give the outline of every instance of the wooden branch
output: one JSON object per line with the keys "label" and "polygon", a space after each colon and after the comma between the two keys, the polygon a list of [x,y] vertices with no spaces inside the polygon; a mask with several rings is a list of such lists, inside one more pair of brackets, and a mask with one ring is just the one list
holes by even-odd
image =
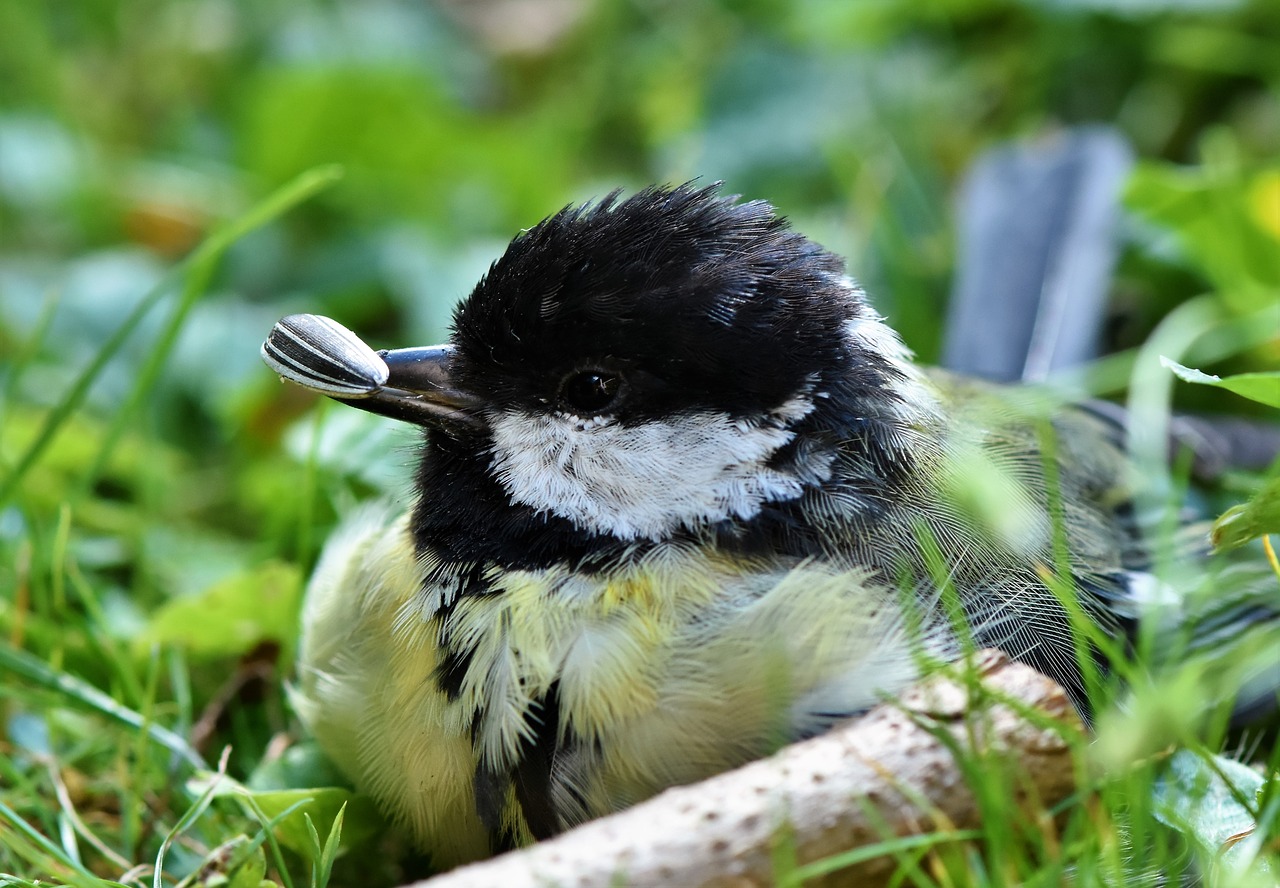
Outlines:
{"label": "wooden branch", "polygon": [[[789,842],[800,865],[894,837],[980,826],[978,805],[946,740],[1011,770],[1017,797],[1034,811],[1064,799],[1073,791],[1075,770],[1069,737],[1082,728],[1065,692],[1046,677],[996,651],[982,651],[972,665],[986,693],[972,694],[963,677],[929,679],[890,702],[821,736],[786,748],[776,755],[694,785],[675,788],[620,813],[582,825],[554,839],[418,883],[411,888],[473,888],[477,886],[583,888],[626,886],[700,886],[707,888],[749,888],[775,884],[774,848]],[[805,885],[879,885],[893,875],[895,860],[882,855],[821,878],[806,880]],[[1035,722],[1014,710],[1034,711]]]}

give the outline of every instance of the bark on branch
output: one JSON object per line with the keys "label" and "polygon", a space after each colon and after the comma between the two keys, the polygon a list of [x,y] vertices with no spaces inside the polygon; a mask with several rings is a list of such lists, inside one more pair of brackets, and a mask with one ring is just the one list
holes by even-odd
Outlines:
{"label": "bark on branch", "polygon": [[[949,744],[955,743],[966,760],[980,754],[993,767],[1007,766],[1019,800],[1041,810],[1073,792],[1075,772],[1070,737],[1082,728],[1066,695],[1053,681],[995,651],[982,651],[973,663],[983,691],[961,678],[933,677],[898,698],[817,738],[789,746],[776,755],[694,785],[675,788],[630,809],[584,825],[554,839],[422,882],[411,888],[473,888],[477,886],[583,888],[626,886],[701,886],[708,888],[748,888],[775,883],[775,851],[782,836],[801,865],[894,837],[979,827],[979,808]],[[896,864],[892,857],[881,855],[804,884],[874,886],[890,878]]]}

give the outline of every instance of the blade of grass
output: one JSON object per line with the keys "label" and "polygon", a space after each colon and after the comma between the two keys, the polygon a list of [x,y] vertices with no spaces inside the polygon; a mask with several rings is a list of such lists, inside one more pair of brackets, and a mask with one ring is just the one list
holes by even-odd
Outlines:
{"label": "blade of grass", "polygon": [[770,842],[769,850],[774,878],[780,884],[785,884],[792,873],[796,872],[799,867],[797,845],[795,831],[789,817],[785,816],[785,811],[779,811],[776,817],[777,821]]}
{"label": "blade of grass", "polygon": [[[331,877],[333,864],[337,857],[340,847],[342,830],[346,806],[344,801],[334,819],[323,847],[320,851],[320,873],[315,880],[318,888],[326,888]],[[314,835],[314,828],[308,819],[309,824]]]}
{"label": "blade of grass", "polygon": [[166,835],[157,852],[153,877],[153,888],[164,888],[164,862],[168,849],[176,838],[188,829],[199,818],[212,802],[219,785],[218,778],[225,775],[230,749],[226,748],[222,753],[217,770],[215,779],[209,781],[208,785],[198,798],[192,803]]}
{"label": "blade of grass", "polygon": [[128,397],[116,413],[93,463],[82,479],[82,489],[88,489],[100,475],[132,416],[153,386],[171,352],[189,312],[205,293],[219,262],[233,244],[254,230],[266,224],[335,182],[341,174],[337,166],[324,166],[307,171],[275,192],[245,214],[217,231],[201,244],[191,258],[180,298],[136,379]]}
{"label": "blade of grass", "polygon": [[[206,274],[232,243],[333,183],[341,176],[341,169],[333,164],[306,171],[274,192],[246,213],[209,236],[189,257],[169,271],[159,283],[145,294],[116,330],[112,333],[55,406],[51,409],[39,431],[8,473],[0,481],[0,507],[10,500],[24,476],[38,460],[54,436],[81,404],[90,388],[108,362],[124,345],[147,313],[163,299],[176,282],[193,274]],[[104,446],[94,467],[102,462],[102,455],[108,448]],[[159,355],[163,349],[156,349],[152,357]],[[162,357],[157,357],[155,362],[158,369]],[[108,444],[114,440],[108,435]]]}
{"label": "blade of grass", "polygon": [[307,832],[311,857],[310,888],[322,888],[320,879],[321,873],[323,852],[319,838],[318,832],[310,815],[304,812],[303,817]]}
{"label": "blade of grass", "polygon": [[[140,716],[143,720],[143,728],[134,735],[133,761],[138,762],[146,761],[147,744],[150,740],[148,729],[155,725],[155,708],[158,689],[160,654],[158,646],[153,646],[149,655],[144,689],[139,700]],[[124,825],[124,835],[132,837],[139,837],[144,835],[151,829],[144,815],[146,808],[141,799],[136,799],[137,786],[126,783],[120,787],[122,792],[135,797],[136,801],[125,805],[122,814]]]}
{"label": "blade of grass", "polygon": [[169,669],[169,681],[172,698],[177,710],[176,721],[177,729],[184,735],[188,735],[192,724],[194,707],[190,677],[184,651],[178,647],[167,647],[166,651]]}
{"label": "blade of grass", "polygon": [[979,840],[984,836],[982,830],[955,830],[902,837],[858,848],[798,867],[791,872],[784,884],[788,886],[800,886],[809,881],[876,858],[949,843]]}
{"label": "blade of grass", "polygon": [[[1171,418],[1172,391],[1177,378],[1165,371],[1160,359],[1163,354],[1177,360],[1183,358],[1206,329],[1214,325],[1222,311],[1210,297],[1199,297],[1177,307],[1163,319],[1140,349],[1131,380],[1127,407],[1130,418],[1128,442],[1130,461],[1142,478],[1136,498],[1146,513],[1176,515],[1176,508],[1166,509],[1168,485],[1162,483],[1168,474],[1168,429]],[[1157,567],[1161,555],[1168,555],[1157,551]],[[1172,533],[1163,536],[1172,539]]]}
{"label": "blade of grass", "polygon": [[1115,663],[1123,660],[1118,642],[1110,637],[1086,611],[1080,600],[1080,593],[1073,575],[1066,523],[1066,514],[1062,496],[1057,434],[1047,418],[1037,422],[1048,514],[1051,522],[1052,565],[1037,565],[1037,570],[1046,586],[1058,601],[1068,618],[1075,658],[1086,697],[1095,713],[1103,700],[1104,683],[1094,651],[1100,651],[1109,662]]}
{"label": "blade of grass", "polygon": [[[87,643],[101,661],[109,667],[112,674],[120,684],[121,703],[137,706],[145,699],[143,686],[135,673],[135,664],[117,640],[106,630],[108,619],[96,592],[80,571],[78,564],[67,555],[70,529],[70,510],[65,502],[61,510],[58,543],[55,553],[57,570],[54,576],[67,578],[78,602],[87,617],[88,627],[100,627],[85,634]],[[64,620],[68,611],[64,595],[63,604],[55,613],[55,618]],[[62,534],[64,523],[66,528],[66,539]]]}
{"label": "blade of grass", "polygon": [[[1274,339],[1280,332],[1280,319],[1272,306],[1241,317],[1223,318],[1219,312],[1185,351],[1186,360],[1195,365],[1208,365],[1254,348]],[[1128,386],[1137,363],[1148,355],[1150,350],[1138,347],[1108,355],[1079,368],[1064,371],[1052,377],[1051,382],[1068,390],[1078,389],[1099,396],[1121,392]]]}
{"label": "blade of grass", "polygon": [[79,861],[67,854],[64,849],[43,835],[2,801],[0,801],[0,820],[6,821],[25,839],[63,867],[75,874],[96,883],[100,880]]}
{"label": "blade of grass", "polygon": [[0,418],[2,418],[6,407],[12,401],[24,371],[38,353],[48,333],[60,301],[59,292],[51,290],[46,297],[30,335],[10,360],[10,369],[0,390]]}
{"label": "blade of grass", "polygon": [[282,850],[274,832],[275,826],[293,813],[314,800],[310,797],[301,799],[289,806],[272,818],[268,818],[251,793],[244,793],[239,796],[242,803],[248,807],[261,826],[266,842],[272,853],[279,876],[285,888],[295,888],[287,868]]}
{"label": "blade of grass", "polygon": [[77,812],[69,791],[55,763],[51,760],[46,764],[50,781],[54,787],[55,793],[62,815],[78,835],[114,865],[124,871],[130,868],[130,862],[118,854],[89,829]]}
{"label": "blade of grass", "polygon": [[208,770],[208,765],[184,738],[161,726],[151,723],[141,714],[120,704],[110,696],[78,678],[54,670],[41,660],[22,650],[0,646],[0,666],[19,676],[60,693],[72,700],[97,711],[117,721],[146,733],[158,744],[176,754],[194,768]]}

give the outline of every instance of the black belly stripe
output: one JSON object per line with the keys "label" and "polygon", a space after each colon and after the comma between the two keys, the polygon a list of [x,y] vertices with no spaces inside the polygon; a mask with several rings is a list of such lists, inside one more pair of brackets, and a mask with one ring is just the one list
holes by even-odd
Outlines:
{"label": "black belly stripe", "polygon": [[442,652],[438,663],[433,674],[434,681],[437,686],[446,696],[450,702],[456,701],[460,695],[462,686],[473,658],[473,650],[461,651],[446,647]]}
{"label": "black belly stripe", "polygon": [[506,776],[481,764],[477,768],[473,778],[473,792],[477,814],[490,835],[491,845],[496,851],[502,844],[502,817],[509,782]]}
{"label": "black belly stripe", "polygon": [[558,729],[560,714],[558,683],[552,685],[546,696],[540,701],[538,714],[526,716],[526,720],[533,722],[532,738],[524,741],[513,773],[515,792],[529,830],[536,840],[551,838],[563,829],[553,803],[551,786],[553,766],[558,749]]}
{"label": "black belly stripe", "polygon": [[[538,841],[558,835],[564,827],[553,803],[551,784],[555,759],[561,745],[557,738],[560,706],[558,696],[558,685],[553,684],[546,696],[534,703],[536,712],[530,712],[525,718],[531,729],[531,737],[522,741],[518,757],[510,769],[502,771],[483,763],[478,765],[473,778],[473,788],[476,811],[489,834],[491,847],[497,853],[517,847],[516,837],[503,825],[503,813],[508,799],[508,789],[512,787],[530,834]],[[482,723],[484,712],[479,710],[473,723],[473,736]]]}

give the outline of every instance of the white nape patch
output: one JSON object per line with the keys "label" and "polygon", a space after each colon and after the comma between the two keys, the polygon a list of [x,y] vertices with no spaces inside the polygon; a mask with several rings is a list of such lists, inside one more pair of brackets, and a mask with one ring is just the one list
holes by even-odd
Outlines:
{"label": "white nape patch", "polygon": [[[881,356],[901,374],[901,378],[891,380],[887,387],[900,397],[900,403],[893,405],[891,411],[895,418],[910,422],[940,418],[941,410],[937,395],[926,381],[922,372],[913,360],[913,354],[901,340],[898,334],[867,307],[867,316],[851,319],[845,326],[846,337],[860,350]],[[851,281],[847,281],[849,287],[859,289]]]}
{"label": "white nape patch", "polygon": [[[734,517],[748,519],[757,514],[764,503],[794,499],[802,493],[802,480],[794,474],[766,466],[768,459],[795,436],[787,426],[813,410],[812,399],[804,395],[788,402],[757,422],[735,419],[724,413],[702,412],[625,427],[600,417],[586,421],[566,414],[534,415],[510,410],[489,417],[493,438],[493,469],[513,501],[569,520],[579,528],[624,539],[660,539],[677,529]],[[823,470],[807,464],[807,475]]]}
{"label": "white nape patch", "polygon": [[867,301],[865,292],[851,277],[843,276],[838,282],[854,294],[861,306],[866,312],[865,316],[852,319],[846,324],[846,332],[849,337],[860,344],[865,350],[881,355],[895,365],[905,365],[902,369],[915,369],[913,362],[914,355],[901,340],[897,332],[884,322],[884,318],[875,313]]}

